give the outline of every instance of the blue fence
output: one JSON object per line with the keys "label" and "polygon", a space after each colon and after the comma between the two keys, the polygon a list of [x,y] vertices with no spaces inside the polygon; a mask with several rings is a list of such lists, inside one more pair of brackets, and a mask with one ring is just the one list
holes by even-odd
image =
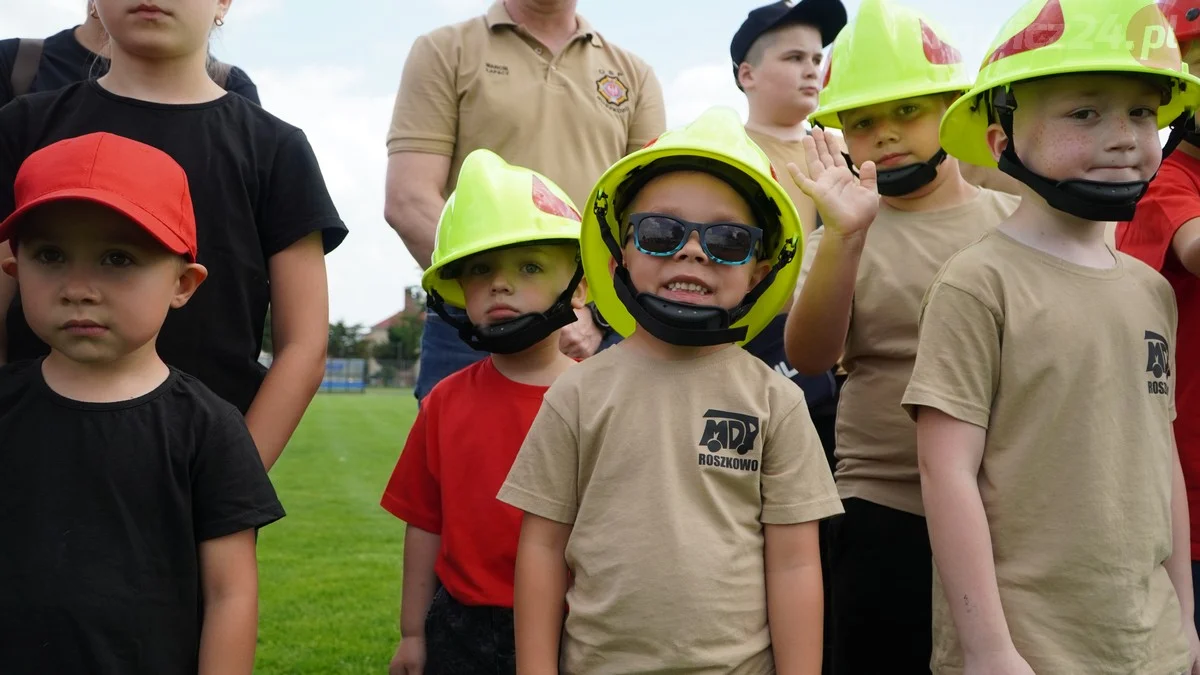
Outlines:
{"label": "blue fence", "polygon": [[321,392],[365,392],[367,381],[367,359],[355,358],[329,358],[326,362],[325,374],[320,388]]}

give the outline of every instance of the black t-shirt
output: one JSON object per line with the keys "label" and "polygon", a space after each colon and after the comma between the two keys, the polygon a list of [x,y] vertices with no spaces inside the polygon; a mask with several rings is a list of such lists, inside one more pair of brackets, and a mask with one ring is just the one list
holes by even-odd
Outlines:
{"label": "black t-shirt", "polygon": [[[70,28],[44,39],[42,56],[29,93],[53,91],[74,83],[101,76],[107,72],[107,61],[95,54],[79,43],[74,34],[75,28]],[[18,49],[18,39],[0,40],[0,107],[13,99],[11,76]],[[245,72],[232,66],[225,86],[228,91],[238,94],[257,104],[260,103],[256,86]]]}
{"label": "black t-shirt", "polygon": [[840,389],[833,370],[814,376],[803,375],[791,366],[787,359],[784,343],[784,333],[787,315],[777,315],[770,324],[744,346],[745,350],[761,360],[802,388],[810,410],[824,407],[836,401]]}
{"label": "black t-shirt", "polygon": [[7,675],[86,673],[93,675],[196,675],[203,613],[198,551],[200,542],[267,525],[285,515],[241,415],[195,379],[174,369],[162,385],[142,397],[119,403],[85,403],[67,399],[50,390],[42,376],[40,359],[0,367],[0,670]]}
{"label": "black t-shirt", "polygon": [[[326,253],[338,246],[347,232],[330,197],[315,156],[304,133],[239,96],[230,94],[208,103],[188,105],[157,104],[116,96],[91,80],[51,92],[22,96],[0,110],[0,220],[14,211],[13,180],[22,161],[35,150],[64,139],[104,130],[155,146],[173,157],[186,170],[197,220],[199,260],[210,274],[185,306],[168,314],[157,344],[163,360],[197,378],[245,413],[261,385],[266,369],[258,362],[269,299],[269,258],[311,233],[322,232]],[[7,313],[9,361],[33,358],[48,353],[48,349],[29,329],[17,298]]]}

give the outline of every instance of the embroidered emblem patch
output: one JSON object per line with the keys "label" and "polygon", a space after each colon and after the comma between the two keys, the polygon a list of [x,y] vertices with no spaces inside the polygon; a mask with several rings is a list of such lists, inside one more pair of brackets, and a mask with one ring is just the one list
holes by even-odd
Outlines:
{"label": "embroidered emblem patch", "polygon": [[625,84],[619,79],[610,75],[606,75],[596,81],[597,91],[604,100],[610,104],[616,106],[620,106],[628,101],[628,90]]}

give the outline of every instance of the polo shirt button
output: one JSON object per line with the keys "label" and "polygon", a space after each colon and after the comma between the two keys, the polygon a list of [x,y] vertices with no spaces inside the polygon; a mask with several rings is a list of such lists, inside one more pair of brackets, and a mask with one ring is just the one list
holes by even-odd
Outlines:
{"label": "polo shirt button", "polygon": [[539,55],[540,55],[543,53],[543,49],[539,47],[535,49],[535,53]]}

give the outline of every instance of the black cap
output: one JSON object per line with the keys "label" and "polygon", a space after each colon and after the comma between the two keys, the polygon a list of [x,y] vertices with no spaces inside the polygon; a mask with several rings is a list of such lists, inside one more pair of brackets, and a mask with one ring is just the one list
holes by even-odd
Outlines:
{"label": "black cap", "polygon": [[830,45],[848,21],[846,9],[840,0],[802,0],[794,5],[788,0],[781,0],[752,10],[732,39],[730,48],[735,78],[740,64],[744,61],[753,43],[765,32],[781,26],[793,24],[804,24],[816,27],[820,33],[823,47]]}

